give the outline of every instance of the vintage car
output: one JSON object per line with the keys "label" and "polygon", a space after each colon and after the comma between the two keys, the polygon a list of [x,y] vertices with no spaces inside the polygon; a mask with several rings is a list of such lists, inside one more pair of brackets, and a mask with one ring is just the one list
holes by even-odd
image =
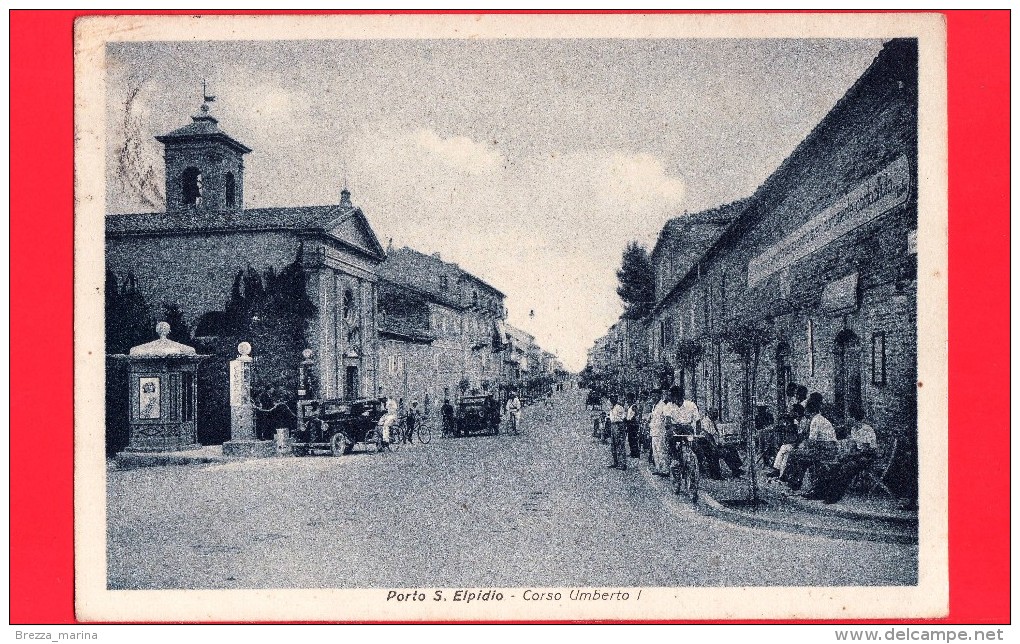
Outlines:
{"label": "vintage car", "polygon": [[373,448],[378,445],[376,427],[380,419],[385,413],[385,399],[359,399],[353,400],[327,399],[323,400],[299,401],[299,428],[294,437],[293,446],[295,455],[304,455],[320,451],[328,451],[337,456],[351,453],[358,443],[365,443]]}
{"label": "vintage car", "polygon": [[455,436],[464,436],[472,434],[499,434],[500,413],[498,401],[492,395],[474,395],[462,397],[458,404],[455,420]]}

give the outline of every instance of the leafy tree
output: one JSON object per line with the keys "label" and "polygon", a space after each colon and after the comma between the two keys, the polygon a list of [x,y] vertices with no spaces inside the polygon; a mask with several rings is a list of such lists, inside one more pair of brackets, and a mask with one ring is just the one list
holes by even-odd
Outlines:
{"label": "leafy tree", "polygon": [[191,341],[191,330],[177,304],[163,302],[163,314],[161,319],[170,325],[170,331],[168,338],[174,341],[186,344]]}
{"label": "leafy tree", "polygon": [[744,375],[742,398],[743,398],[743,423],[747,440],[747,444],[751,490],[750,494],[752,502],[756,508],[760,500],[757,476],[757,446],[753,405],[756,395],[757,374],[763,349],[772,342],[772,330],[769,324],[748,318],[743,320],[731,320],[722,334],[722,339],[733,352],[742,359]]}
{"label": "leafy tree", "polygon": [[[690,339],[685,339],[678,342],[676,356],[678,366],[682,369],[685,374],[692,374],[696,373],[698,363],[704,353],[703,348],[698,341]],[[691,377],[692,387],[690,394],[692,400],[696,400],[697,396],[696,383],[698,379]]]}
{"label": "leafy tree", "polygon": [[118,285],[118,278],[112,271],[106,271],[105,318],[106,354],[125,354],[134,346],[156,339],[155,321],[144,297],[138,289],[136,279],[131,272]]}
{"label": "leafy tree", "polygon": [[316,309],[307,293],[307,279],[301,260],[303,249],[299,248],[295,261],[282,268],[278,273],[271,267],[264,272],[265,277],[251,267],[236,274],[225,309],[226,319],[232,337],[224,338],[222,350],[232,358],[238,343],[243,340],[251,343],[257,366],[253,392],[256,398],[264,394],[276,400],[297,389],[298,366],[302,360],[301,352],[308,347],[306,337],[310,321]]}
{"label": "leafy tree", "polygon": [[631,319],[640,319],[649,313],[654,303],[655,295],[655,286],[654,271],[650,256],[646,247],[636,241],[632,241],[627,244],[623,254],[621,268],[617,270],[617,277],[619,282],[617,293],[625,305],[624,317]]}

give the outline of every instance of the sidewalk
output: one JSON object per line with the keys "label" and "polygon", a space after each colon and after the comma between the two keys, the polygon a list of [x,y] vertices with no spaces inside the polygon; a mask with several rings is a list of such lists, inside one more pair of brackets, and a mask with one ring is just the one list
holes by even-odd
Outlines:
{"label": "sidewalk", "polygon": [[[759,474],[758,481],[760,501],[756,508],[751,501],[750,474],[745,472],[742,477],[713,480],[703,476],[700,481],[700,492],[697,507],[702,513],[739,524],[760,528],[845,539],[902,543],[917,543],[918,525],[916,511],[899,510],[900,501],[880,492],[868,495],[849,493],[837,503],[831,504],[806,499],[796,495],[782,482]],[[649,471],[649,477],[662,482],[663,493],[670,493],[667,479],[651,476]],[[647,458],[641,458],[641,467],[648,469]]]}
{"label": "sidewalk", "polygon": [[122,452],[107,460],[108,466],[114,469],[126,470],[144,467],[156,467],[174,465],[186,465],[229,462],[231,459],[222,455],[222,445],[209,445],[193,450],[162,452]]}

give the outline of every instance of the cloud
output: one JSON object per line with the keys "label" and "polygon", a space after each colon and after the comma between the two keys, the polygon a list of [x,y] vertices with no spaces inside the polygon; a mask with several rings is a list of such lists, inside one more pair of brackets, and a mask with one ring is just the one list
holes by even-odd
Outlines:
{"label": "cloud", "polygon": [[419,129],[413,137],[420,149],[428,156],[452,168],[473,174],[478,174],[498,168],[503,162],[503,156],[493,148],[474,141],[467,137],[461,136],[443,138],[430,129]]}
{"label": "cloud", "polygon": [[443,136],[430,129],[404,130],[382,121],[363,128],[348,152],[355,201],[363,207],[380,237],[427,252],[438,252],[501,289],[507,294],[511,322],[532,332],[546,349],[558,351],[569,367],[579,369],[584,363],[588,346],[617,318],[622,308],[615,293],[615,272],[627,241],[637,239],[650,245],[665,220],[678,212],[686,191],[682,178],[668,175],[662,162],[649,154],[610,149],[594,149],[515,156],[490,143],[463,136]]}

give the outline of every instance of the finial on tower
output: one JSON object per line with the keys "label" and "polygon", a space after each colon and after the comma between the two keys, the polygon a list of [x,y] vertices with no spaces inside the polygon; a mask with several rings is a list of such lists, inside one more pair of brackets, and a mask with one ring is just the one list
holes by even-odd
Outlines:
{"label": "finial on tower", "polygon": [[209,114],[210,110],[210,103],[215,102],[217,96],[209,94],[207,80],[203,78],[202,83],[202,96],[203,102],[200,108],[200,114],[192,118],[195,120],[211,120],[215,122],[215,119]]}

